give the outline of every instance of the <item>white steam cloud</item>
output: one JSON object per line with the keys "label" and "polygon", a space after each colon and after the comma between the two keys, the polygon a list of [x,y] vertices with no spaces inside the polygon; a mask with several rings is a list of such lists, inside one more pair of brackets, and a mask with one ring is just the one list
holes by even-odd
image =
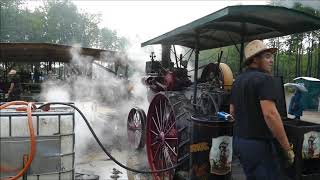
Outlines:
{"label": "white steam cloud", "polygon": [[[116,61],[122,64],[129,64],[130,71],[133,72],[129,79],[120,78],[101,67],[91,63],[95,60],[91,57],[85,57],[80,54],[81,48],[77,45],[71,50],[72,58],[71,63],[65,68],[69,75],[66,81],[58,80],[52,78],[43,83],[40,100],[46,102],[74,102],[77,107],[82,111],[89,121],[97,135],[108,150],[117,149],[122,150],[127,147],[127,135],[126,131],[127,116],[131,108],[135,107],[139,107],[147,111],[148,104],[146,95],[147,91],[146,87],[142,84],[141,79],[144,73],[145,60],[148,60],[148,54],[142,51],[141,48],[135,47],[129,50],[127,55],[123,55],[115,54],[115,57],[108,54],[103,55],[105,62],[99,63],[103,66],[109,65]],[[78,158],[89,153],[101,151],[83,120],[77,112],[76,117],[75,134],[76,138],[75,151]],[[135,69],[134,73],[132,68]]]}

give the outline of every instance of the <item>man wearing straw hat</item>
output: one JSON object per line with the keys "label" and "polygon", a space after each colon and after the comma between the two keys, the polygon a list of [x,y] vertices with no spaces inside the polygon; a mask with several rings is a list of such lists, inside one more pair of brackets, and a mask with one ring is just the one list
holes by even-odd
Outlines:
{"label": "man wearing straw hat", "polygon": [[273,77],[271,76],[273,60],[273,56],[277,48],[269,48],[260,40],[253,40],[246,45],[245,50],[245,58],[244,65],[247,67],[245,71],[237,77],[233,85],[231,93],[230,112],[235,118],[233,146],[235,154],[238,155],[248,180],[281,180],[281,172],[279,164],[279,158],[280,154],[277,152],[275,144],[280,144],[289,163],[293,164],[294,158],[294,153],[288,141],[282,122],[281,118],[276,108]]}
{"label": "man wearing straw hat", "polygon": [[18,78],[16,70],[12,69],[13,70],[10,70],[8,74],[8,78],[10,85],[10,86],[6,95],[5,96],[7,99],[7,101],[11,101],[20,100],[21,86],[20,88],[19,78]]}

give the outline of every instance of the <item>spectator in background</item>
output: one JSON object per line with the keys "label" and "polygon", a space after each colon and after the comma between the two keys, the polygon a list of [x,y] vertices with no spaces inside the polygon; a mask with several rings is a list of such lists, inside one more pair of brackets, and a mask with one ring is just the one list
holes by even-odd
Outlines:
{"label": "spectator in background", "polygon": [[12,69],[9,73],[8,76],[8,80],[10,84],[10,86],[6,95],[5,96],[7,99],[7,101],[13,101],[20,100],[21,92],[22,90],[19,78],[16,70]]}
{"label": "spectator in background", "polygon": [[303,108],[304,110],[302,100],[302,92],[297,88],[295,91],[295,92],[292,98],[291,99],[289,106],[289,114],[294,115],[295,117],[295,119],[299,120],[303,113]]}
{"label": "spectator in background", "polygon": [[35,83],[39,83],[40,81],[40,77],[41,75],[39,71],[37,70],[39,69],[35,69],[34,76],[33,75]]}

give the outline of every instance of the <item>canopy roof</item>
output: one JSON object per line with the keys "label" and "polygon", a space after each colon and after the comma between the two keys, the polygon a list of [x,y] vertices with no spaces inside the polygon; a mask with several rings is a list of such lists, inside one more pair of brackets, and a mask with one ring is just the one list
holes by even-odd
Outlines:
{"label": "canopy roof", "polygon": [[[24,63],[32,62],[49,62],[47,61],[56,62],[69,62],[72,60],[72,56],[71,52],[72,46],[55,44],[45,43],[0,43],[0,62],[26,62]],[[94,59],[99,59],[103,52],[107,53],[112,56],[116,53],[115,52],[106,50],[87,48],[80,48],[80,54],[84,56],[90,56]]]}
{"label": "canopy roof", "polygon": [[264,39],[282,36],[297,33],[320,29],[320,18],[295,10],[282,7],[262,5],[242,5],[240,6],[230,6],[220,10],[173,30],[141,44],[142,47],[148,45],[156,44],[173,45],[180,45],[191,48],[195,48],[196,36],[199,35],[199,50],[209,49],[241,43],[242,41],[241,37],[244,37],[243,42],[247,42],[256,39]]}
{"label": "canopy roof", "polygon": [[315,78],[311,77],[299,77],[292,79],[294,80],[303,79],[309,81],[315,81],[320,82],[320,79]]}

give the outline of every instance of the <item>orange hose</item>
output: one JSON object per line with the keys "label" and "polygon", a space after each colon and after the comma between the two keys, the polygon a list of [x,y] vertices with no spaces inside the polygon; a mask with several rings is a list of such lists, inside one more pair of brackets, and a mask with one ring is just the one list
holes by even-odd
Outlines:
{"label": "orange hose", "polygon": [[28,123],[30,138],[30,152],[28,160],[26,164],[22,170],[15,176],[8,179],[9,180],[16,180],[20,177],[23,176],[30,166],[32,162],[36,152],[36,142],[34,130],[32,120],[32,108],[34,108],[35,110],[36,106],[32,103],[30,103],[23,101],[13,101],[11,102],[5,103],[5,104],[0,106],[0,110],[12,105],[27,105],[27,109]]}

